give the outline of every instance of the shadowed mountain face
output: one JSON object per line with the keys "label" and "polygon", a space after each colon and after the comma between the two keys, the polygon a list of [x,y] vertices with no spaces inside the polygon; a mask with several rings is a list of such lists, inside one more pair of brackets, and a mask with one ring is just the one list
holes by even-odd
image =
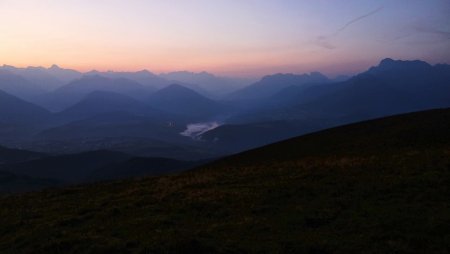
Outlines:
{"label": "shadowed mountain face", "polygon": [[31,82],[22,77],[11,72],[7,70],[0,70],[0,90],[1,90],[25,100],[30,100],[40,95],[44,94],[45,90],[38,87]]}
{"label": "shadowed mountain face", "polygon": [[303,134],[308,133],[312,131],[321,129],[326,126],[321,126],[320,123],[316,123],[312,121],[273,121],[271,122],[253,123],[240,125],[226,124],[201,134],[200,139],[209,142],[215,146],[219,147],[229,153],[233,153],[257,147]]}
{"label": "shadowed mountain face", "polygon": [[[52,74],[50,70],[43,67],[36,67],[18,68],[11,66],[3,65],[0,69],[1,70],[7,71],[16,75],[17,75],[26,80],[33,85],[34,88],[43,91],[47,92],[55,89],[63,85],[68,82],[72,80],[64,80],[60,79],[56,76]],[[52,72],[57,72],[54,68]]]}
{"label": "shadowed mountain face", "polygon": [[177,140],[185,138],[178,134],[184,129],[184,125],[172,120],[171,118],[159,118],[157,119],[143,116],[139,116],[121,111],[119,112],[110,112],[98,115],[77,121],[72,122],[44,130],[36,135],[35,139],[54,140],[87,139],[107,137],[131,137],[154,138],[169,141]]}
{"label": "shadowed mountain face", "polygon": [[118,93],[103,91],[96,91],[89,94],[79,102],[57,114],[62,118],[66,119],[79,120],[101,114],[115,112],[126,112],[138,115],[162,115],[163,113],[155,110],[141,102],[128,96]]}
{"label": "shadowed mountain face", "polygon": [[[282,97],[276,95],[266,101],[269,106],[263,106],[234,116],[230,121],[237,122],[256,122],[289,119],[303,119],[314,118],[339,124],[413,111],[450,106],[450,81],[448,65],[439,65],[433,66],[421,61],[396,61],[389,59],[384,59],[379,65],[344,82],[309,87],[296,92],[291,87],[287,92],[291,92],[291,96],[287,96],[285,101]],[[281,91],[281,96],[286,95],[286,91]]]}
{"label": "shadowed mountain face", "polygon": [[[0,233],[4,253],[30,252],[53,249],[63,244],[66,252],[99,252],[108,251],[127,252],[182,253],[187,250],[197,253],[227,253],[231,251],[250,253],[286,253],[290,252],[313,253],[370,253],[374,250],[381,253],[445,253],[449,247],[445,236],[450,234],[447,224],[450,219],[450,212],[448,204],[450,173],[450,109],[408,114],[339,127],[295,138],[225,158],[185,173],[177,175],[97,184],[0,198],[0,223],[7,231]],[[18,238],[27,240],[17,245]],[[27,227],[21,226],[25,217]],[[98,239],[104,239],[99,245]]]}
{"label": "shadowed mountain face", "polygon": [[233,79],[229,78],[219,77],[207,72],[202,72],[196,73],[184,71],[175,72],[165,73],[159,75],[167,80],[171,80],[180,83],[180,82],[189,87],[195,90],[199,89],[212,96],[217,97],[222,97],[226,94],[243,87],[248,84],[250,84],[250,80],[241,79]]}
{"label": "shadowed mountain face", "polygon": [[171,84],[169,81],[162,78],[156,75],[151,72],[146,70],[135,72],[116,72],[112,71],[104,72],[92,71],[87,73],[86,75],[91,76],[100,76],[107,77],[113,79],[123,78],[135,81],[143,85],[149,89],[154,91],[162,88]]}
{"label": "shadowed mountain face", "polygon": [[339,90],[319,98],[308,105],[299,105],[295,110],[300,109],[327,116],[329,118],[339,118],[345,121],[355,121],[388,115],[440,107],[450,107],[450,76],[448,73],[449,68],[433,67],[424,62],[418,61],[396,61],[389,59],[385,59],[378,66],[347,81],[339,84],[340,88]]}
{"label": "shadowed mountain face", "polygon": [[377,67],[373,67],[366,72],[365,75],[372,75],[379,79],[380,81],[385,83],[416,100],[419,106],[438,107],[444,107],[449,105],[450,93],[450,65],[440,65],[432,66],[425,62],[416,60],[417,61],[396,61],[388,58],[381,61]]}
{"label": "shadowed mountain face", "polygon": [[94,76],[84,76],[83,78],[73,81],[66,85],[43,97],[39,101],[40,105],[44,105],[48,108],[58,111],[66,108],[78,102],[91,92],[98,91],[106,91],[120,93],[135,98],[144,98],[150,94],[153,90],[142,85],[134,81],[124,78],[112,79],[96,75]]}
{"label": "shadowed mountain face", "polygon": [[46,154],[29,151],[16,149],[11,149],[3,147],[0,146],[0,164],[16,163],[44,157],[48,156]]}
{"label": "shadowed mountain face", "polygon": [[7,93],[0,90],[0,123],[9,123],[32,124],[44,124],[48,120],[50,116],[50,112],[42,108],[31,103],[25,101]]}
{"label": "shadowed mountain face", "polygon": [[6,171],[0,171],[0,192],[5,193],[12,193],[41,190],[46,188],[50,188],[59,186],[59,183],[55,180],[51,179],[47,179],[35,178],[29,176],[13,174],[13,173]]}
{"label": "shadowed mountain face", "polygon": [[93,170],[111,164],[124,161],[132,157],[131,156],[123,153],[106,151],[96,151],[94,152],[87,152],[79,154],[58,156],[48,157],[35,160],[31,160],[17,164],[3,165],[0,169],[20,175],[25,175],[37,178],[41,178],[54,179],[60,182],[64,182],[75,183],[85,181],[88,179]]}
{"label": "shadowed mountain face", "polygon": [[174,84],[160,90],[151,95],[148,100],[148,103],[155,108],[168,112],[181,115],[189,118],[193,120],[208,120],[208,118],[213,118],[220,115],[224,112],[224,107],[217,102],[207,98],[186,87]]}
{"label": "shadowed mountain face", "polygon": [[137,157],[112,165],[111,164],[95,170],[90,177],[90,179],[99,180],[104,180],[121,179],[135,177],[156,176],[177,173],[193,168],[206,163],[206,161],[185,161],[163,158],[150,158]]}
{"label": "shadowed mountain face", "polygon": [[312,72],[314,73],[300,75],[288,74],[278,74],[265,77],[259,81],[249,86],[234,92],[230,94],[229,99],[236,100],[254,100],[263,99],[271,96],[275,94],[285,88],[291,86],[299,86],[317,84],[321,84],[326,83],[331,81],[327,77],[317,72]]}
{"label": "shadowed mountain face", "polygon": [[61,68],[58,66],[54,64],[49,68],[45,71],[59,80],[60,80],[64,83],[62,84],[66,84],[72,81],[82,78],[83,74],[77,71],[71,69],[67,69]]}
{"label": "shadowed mountain face", "polygon": [[[275,161],[281,162],[286,161],[293,161],[312,156],[318,156],[327,155],[331,156],[354,155],[358,155],[395,152],[401,149],[410,150],[431,148],[442,149],[450,149],[450,134],[447,130],[450,126],[450,109],[439,109],[432,110],[398,115],[341,126],[294,138],[242,153],[224,160],[224,161],[246,164],[260,164]],[[259,162],[259,158],[266,158]]]}
{"label": "shadowed mountain face", "polygon": [[[183,161],[163,158],[154,158],[134,157],[125,153],[103,150],[86,152],[74,154],[54,156],[32,155],[30,151],[26,155],[26,151],[10,150],[9,153],[15,155],[16,161],[10,161],[0,164],[0,172],[6,175],[6,171],[17,177],[29,177],[29,180],[46,179],[51,179],[56,187],[56,185],[92,182],[106,180],[167,174],[179,172],[202,164],[206,162]],[[11,184],[18,180],[10,176]],[[38,187],[30,183],[30,189],[35,189]],[[7,152],[0,150],[0,158]],[[24,184],[21,185],[22,190],[26,189]]]}

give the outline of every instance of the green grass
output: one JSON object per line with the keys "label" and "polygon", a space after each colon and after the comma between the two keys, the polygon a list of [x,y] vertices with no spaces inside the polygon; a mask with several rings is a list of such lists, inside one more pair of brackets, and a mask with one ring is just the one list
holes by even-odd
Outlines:
{"label": "green grass", "polygon": [[96,184],[17,195],[11,195],[0,197],[0,253],[249,253],[449,253],[450,246],[450,110],[437,110],[372,121],[333,129],[293,139],[230,157],[184,174]]}

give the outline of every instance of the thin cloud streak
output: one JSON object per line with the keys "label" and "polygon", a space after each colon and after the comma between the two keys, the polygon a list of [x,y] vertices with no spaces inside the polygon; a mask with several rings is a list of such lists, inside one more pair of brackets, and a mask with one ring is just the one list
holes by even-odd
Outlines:
{"label": "thin cloud streak", "polygon": [[346,29],[353,24],[358,22],[381,11],[384,7],[380,7],[370,12],[353,19],[349,21],[343,26],[337,30],[331,35],[327,36],[323,35],[317,37],[315,41],[315,44],[320,47],[327,49],[333,49],[337,48],[330,40],[335,37],[337,36]]}
{"label": "thin cloud streak", "polygon": [[419,41],[431,43],[442,42],[447,42],[450,38],[450,32],[436,28],[429,24],[424,24],[418,23],[420,24],[411,24],[400,31],[397,31],[396,35],[391,36],[387,36],[379,42],[389,43],[393,43],[400,40],[409,39],[409,43],[413,43]]}
{"label": "thin cloud streak", "polygon": [[449,31],[445,31],[430,27],[420,26],[416,26],[415,29],[417,32],[424,33],[433,34],[441,37],[445,39],[450,39],[450,33]]}
{"label": "thin cloud streak", "polygon": [[380,7],[368,13],[353,19],[348,22],[342,27],[336,31],[333,35],[336,36],[347,28],[351,25],[357,22],[362,20],[363,19],[373,15],[377,13],[383,9],[385,7]]}
{"label": "thin cloud streak", "polygon": [[315,41],[316,45],[327,49],[335,49],[336,47],[329,41],[329,37],[323,36],[318,36]]}

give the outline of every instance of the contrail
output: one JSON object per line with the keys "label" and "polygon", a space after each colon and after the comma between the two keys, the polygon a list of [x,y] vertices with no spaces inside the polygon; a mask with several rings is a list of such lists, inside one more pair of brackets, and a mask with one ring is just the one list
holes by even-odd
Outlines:
{"label": "contrail", "polygon": [[348,22],[342,27],[336,31],[333,35],[335,36],[337,35],[351,25],[365,18],[375,14],[383,9],[383,7],[380,7],[376,9],[364,15],[363,15],[351,20]]}
{"label": "contrail", "polygon": [[436,38],[433,38],[427,37],[427,39],[433,41],[437,41],[434,39],[438,39],[438,41],[443,41],[450,40],[450,31],[447,31],[443,30],[423,24],[418,24],[414,25],[410,25],[404,33],[393,37],[391,38],[384,38],[384,40],[380,40],[378,41],[388,43],[407,38],[413,37],[413,41],[416,35],[424,34],[427,34],[436,36]]}
{"label": "contrail", "polygon": [[440,36],[447,39],[450,39],[450,32],[442,30],[440,30],[436,28],[421,26],[416,26],[415,29],[417,32],[433,34]]}
{"label": "contrail", "polygon": [[385,7],[380,7],[368,13],[353,19],[349,21],[343,26],[337,30],[332,34],[328,36],[322,35],[317,37],[314,43],[318,46],[328,49],[335,49],[336,47],[330,40],[330,39],[339,35],[340,33],[353,24],[360,21],[361,20],[375,14],[383,9]]}
{"label": "contrail", "polygon": [[335,49],[336,47],[330,42],[328,37],[324,36],[318,36],[316,39],[315,44],[318,46],[328,49]]}

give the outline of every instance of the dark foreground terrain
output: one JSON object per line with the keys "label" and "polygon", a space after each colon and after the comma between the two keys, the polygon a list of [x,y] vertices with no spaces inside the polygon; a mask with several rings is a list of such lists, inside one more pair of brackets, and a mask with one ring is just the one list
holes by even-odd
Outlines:
{"label": "dark foreground terrain", "polygon": [[450,109],[414,113],[355,124],[332,129],[292,139],[226,158],[203,167],[177,175],[105,183],[16,195],[5,195],[0,198],[0,253],[252,253],[450,253]]}

